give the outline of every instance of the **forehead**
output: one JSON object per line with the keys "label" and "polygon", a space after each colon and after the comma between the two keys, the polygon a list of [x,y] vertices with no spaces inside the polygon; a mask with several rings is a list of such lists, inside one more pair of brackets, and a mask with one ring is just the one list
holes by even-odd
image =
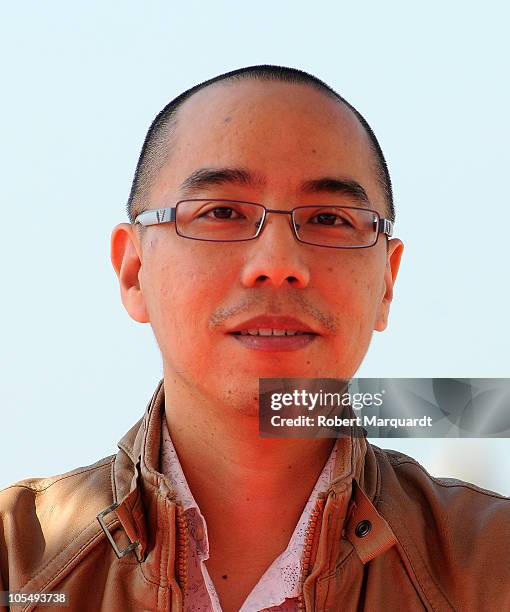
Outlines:
{"label": "forehead", "polygon": [[267,187],[291,194],[304,181],[326,176],[355,180],[363,185],[375,207],[383,200],[375,178],[375,160],[368,136],[352,111],[343,104],[309,85],[266,81],[245,80],[239,82],[214,84],[196,93],[179,108],[168,161],[161,174],[160,186],[177,194],[178,184],[199,168],[242,167],[262,177]]}

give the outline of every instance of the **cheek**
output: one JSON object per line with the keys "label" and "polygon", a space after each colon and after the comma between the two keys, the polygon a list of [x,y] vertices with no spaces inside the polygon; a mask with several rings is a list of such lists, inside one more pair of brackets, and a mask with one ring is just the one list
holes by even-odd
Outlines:
{"label": "cheek", "polygon": [[380,298],[382,286],[383,272],[371,256],[358,257],[349,255],[342,260],[342,265],[326,265],[326,273],[323,277],[321,294],[325,295],[332,312],[336,312],[340,327],[345,331],[350,329],[353,333],[352,325],[359,331],[365,327],[371,327]]}
{"label": "cheek", "polygon": [[206,290],[211,288],[212,283],[207,272],[196,267],[183,265],[177,266],[169,265],[161,268],[154,293],[155,310],[159,311],[159,316],[163,325],[172,321],[174,326],[179,329],[183,327],[191,327],[197,323],[197,317],[204,316],[207,310],[207,302],[211,297],[211,291]]}
{"label": "cheek", "polygon": [[229,265],[229,258],[207,248],[202,248],[199,254],[195,253],[193,243],[190,247],[180,247],[178,252],[172,251],[167,252],[164,257],[159,254],[153,261],[160,261],[159,265],[151,264],[146,283],[146,290],[150,319],[159,343],[174,347],[178,344],[179,350],[193,349],[197,342],[206,343],[209,320],[211,314],[235,284],[233,273],[234,266]]}

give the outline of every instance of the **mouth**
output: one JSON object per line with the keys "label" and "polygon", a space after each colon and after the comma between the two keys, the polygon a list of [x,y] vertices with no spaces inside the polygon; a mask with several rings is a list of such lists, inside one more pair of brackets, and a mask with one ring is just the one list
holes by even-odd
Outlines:
{"label": "mouth", "polygon": [[247,331],[233,332],[229,334],[232,338],[246,348],[261,351],[275,352],[282,351],[286,352],[303,349],[308,346],[318,338],[318,334],[296,330],[266,329],[256,329]]}
{"label": "mouth", "polygon": [[319,334],[313,330],[306,324],[292,317],[277,317],[263,316],[254,318],[239,325],[237,329],[227,332],[231,337],[246,348],[262,351],[291,351],[303,349],[308,346],[318,338]]}
{"label": "mouth", "polygon": [[269,328],[255,328],[253,329],[243,330],[236,332],[230,332],[234,335],[243,335],[271,337],[272,336],[282,337],[284,336],[307,335],[316,335],[315,333],[298,330],[283,329]]}

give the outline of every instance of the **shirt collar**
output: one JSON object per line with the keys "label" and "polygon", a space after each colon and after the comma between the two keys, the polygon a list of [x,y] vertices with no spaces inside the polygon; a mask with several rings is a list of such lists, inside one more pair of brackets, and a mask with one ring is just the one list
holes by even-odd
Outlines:
{"label": "shirt collar", "polygon": [[[199,509],[198,505],[190,489],[169,432],[166,420],[163,413],[162,420],[162,435],[160,457],[160,470],[169,480],[175,491],[177,499],[182,503],[184,510],[195,508]],[[329,487],[333,479],[336,458],[338,453],[338,439],[331,451],[329,456],[314,486],[311,497],[315,497],[319,492],[326,491]]]}
{"label": "shirt collar", "polygon": [[[144,416],[121,439],[118,444],[120,450],[116,457],[113,468],[112,483],[114,493],[115,511],[131,542],[140,542],[135,554],[141,559],[145,557],[148,540],[148,525],[157,525],[155,496],[162,496],[175,501],[177,493],[169,479],[160,472],[160,454],[162,427],[165,409],[164,385],[161,379],[147,407]],[[354,511],[350,513],[347,537],[351,532],[350,525],[363,516],[370,514],[379,527],[370,533],[380,536],[374,545],[380,551],[392,545],[395,538],[372,504],[379,484],[379,470],[374,452],[360,427],[349,437],[338,438],[337,451],[330,488],[335,495],[356,483],[353,492]],[[363,544],[362,559],[368,559],[372,554],[374,537],[365,537]],[[381,546],[381,537],[385,544]]]}

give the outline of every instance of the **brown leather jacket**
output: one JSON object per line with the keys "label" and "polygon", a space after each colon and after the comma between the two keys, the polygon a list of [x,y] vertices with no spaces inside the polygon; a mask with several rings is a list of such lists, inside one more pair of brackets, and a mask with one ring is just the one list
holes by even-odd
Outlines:
{"label": "brown leather jacket", "polygon": [[[398,452],[378,449],[363,438],[343,438],[343,452],[338,454],[334,479],[326,497],[318,501],[310,520],[303,562],[303,609],[318,611],[460,611],[465,612],[510,611],[510,499],[461,481],[432,478],[416,461]],[[50,478],[22,480],[0,492],[0,589],[26,593],[66,592],[69,610],[114,612],[182,610],[183,591],[186,587],[185,556],[187,534],[182,511],[166,478],[158,471],[162,414],[164,410],[164,389],[161,380],[142,419],[118,442],[119,452],[92,465]],[[30,603],[11,607],[16,610],[44,609]],[[119,558],[113,547],[127,553]]]}

